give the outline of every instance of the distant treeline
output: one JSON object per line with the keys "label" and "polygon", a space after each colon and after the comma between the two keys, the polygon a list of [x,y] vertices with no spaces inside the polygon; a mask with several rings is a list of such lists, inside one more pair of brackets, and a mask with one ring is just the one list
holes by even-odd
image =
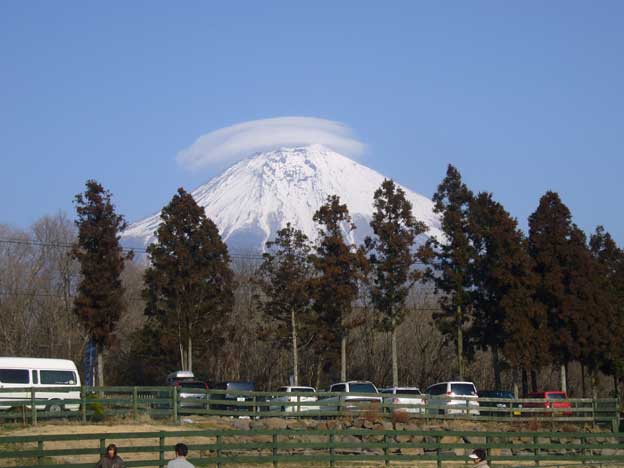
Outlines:
{"label": "distant treeline", "polygon": [[[523,393],[549,386],[569,387],[578,395],[599,392],[618,393],[624,359],[624,253],[600,225],[589,237],[573,223],[570,211],[555,192],[546,192],[529,218],[528,237],[490,192],[473,193],[452,165],[433,196],[434,212],[440,217],[443,239],[427,235],[427,226],[412,215],[412,208],[402,189],[387,179],[373,195],[372,235],[361,245],[350,245],[348,233],[355,228],[346,205],[332,194],[314,215],[319,237],[314,242],[290,223],[277,232],[258,261],[232,258],[215,225],[184,189],[180,189],[162,210],[155,242],[146,249],[147,264],[132,260],[132,253],[121,247],[118,237],[126,226],[124,217],[116,212],[110,193],[92,179],[75,199],[76,218],[73,222],[61,214],[41,219],[26,233],[0,225],[0,354],[65,357],[80,361],[88,340],[96,344],[98,359],[97,383],[130,384],[162,384],[164,375],[175,369],[192,369],[199,377],[212,381],[232,379],[255,380],[262,389],[285,384],[290,376],[297,382],[321,386],[338,379],[368,379],[380,384],[427,385],[447,378],[472,379],[482,388],[520,386]],[[612,386],[604,388],[607,377],[612,380]]]}

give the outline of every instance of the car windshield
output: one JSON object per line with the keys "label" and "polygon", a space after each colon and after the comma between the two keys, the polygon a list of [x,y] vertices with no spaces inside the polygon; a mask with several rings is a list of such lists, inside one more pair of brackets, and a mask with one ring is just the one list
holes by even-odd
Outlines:
{"label": "car windshield", "polygon": [[377,393],[377,392],[373,384],[369,383],[352,383],[354,384],[350,384],[350,392],[357,393]]}
{"label": "car windshield", "polygon": [[255,388],[255,384],[252,382],[231,382],[227,384],[227,390],[242,391],[253,391]]}
{"label": "car windshield", "polygon": [[469,396],[476,395],[476,393],[474,385],[470,384],[465,384],[461,383],[463,384],[451,384],[451,391],[456,395],[460,395]]}
{"label": "car windshield", "polygon": [[511,399],[515,398],[514,397],[513,393],[509,392],[486,391],[485,391],[483,392],[479,392],[479,397],[490,398]]}
{"label": "car windshield", "polygon": [[565,396],[563,394],[559,393],[549,393],[546,395],[548,400],[561,400],[565,399]]}
{"label": "car windshield", "polygon": [[300,393],[312,393],[316,390],[312,389],[314,388],[304,387],[301,388],[295,387],[291,389],[291,392]]}
{"label": "car windshield", "polygon": [[396,394],[403,395],[421,395],[421,393],[419,389],[397,389],[396,392]]}
{"label": "car windshield", "polygon": [[180,385],[183,388],[190,388],[205,389],[205,384],[202,382],[181,382]]}

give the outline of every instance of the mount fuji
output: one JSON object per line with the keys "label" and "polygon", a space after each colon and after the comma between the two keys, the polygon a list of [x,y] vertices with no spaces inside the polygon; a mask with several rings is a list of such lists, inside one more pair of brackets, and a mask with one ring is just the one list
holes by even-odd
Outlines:
{"label": "mount fuji", "polygon": [[[360,244],[372,231],[369,225],[373,212],[373,193],[379,188],[385,177],[377,172],[321,145],[312,145],[303,147],[285,148],[256,154],[233,165],[223,173],[192,192],[195,201],[205,209],[206,215],[215,222],[223,239],[232,251],[262,252],[266,242],[273,239],[277,231],[289,223],[301,230],[313,241],[317,236],[317,228],[312,218],[317,209],[325,202],[328,195],[338,194],[342,202],[346,204],[357,228],[349,234],[349,242]],[[433,203],[427,198],[401,186],[413,207],[413,215],[429,227],[427,234],[441,238],[439,218],[433,213]],[[123,234],[122,241],[128,245],[147,245],[155,240],[154,234],[160,222],[160,212],[130,225]]]}

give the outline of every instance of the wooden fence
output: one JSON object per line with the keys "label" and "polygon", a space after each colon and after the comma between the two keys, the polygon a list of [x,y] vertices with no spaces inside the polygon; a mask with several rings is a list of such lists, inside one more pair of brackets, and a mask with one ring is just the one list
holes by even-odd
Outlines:
{"label": "wooden fence", "polygon": [[212,466],[272,464],[276,468],[280,466],[352,466],[365,465],[398,466],[407,463],[421,467],[440,467],[467,463],[469,453],[476,448],[486,449],[491,467],[533,466],[551,464],[562,466],[624,466],[624,433],[510,432],[471,432],[351,429],[347,430],[307,430],[202,430],[131,433],[107,433],[0,437],[0,466],[58,468],[60,462],[63,466],[91,468],[104,452],[107,443],[116,443],[127,467],[163,467],[173,455],[173,445],[178,442],[185,442],[190,450],[189,459],[196,466]]}
{"label": "wooden fence", "polygon": [[[482,421],[506,421],[510,422],[537,421],[554,425],[561,423],[576,423],[611,426],[614,431],[619,430],[619,401],[615,399],[574,399],[551,401],[540,399],[508,399],[480,398],[476,407],[475,400],[454,396],[433,399],[423,394],[421,403],[395,404],[393,398],[406,398],[415,399],[415,395],[384,395],[359,394],[363,398],[378,397],[379,402],[351,402],[347,398],[359,395],[327,392],[307,393],[248,392],[226,390],[210,390],[184,389],[182,395],[177,387],[81,387],[79,395],[69,399],[70,394],[59,397],[59,387],[51,388],[0,389],[0,408],[11,408],[0,411],[0,421],[18,421],[35,424],[40,420],[52,418],[70,418],[85,422],[89,420],[121,415],[137,418],[144,414],[157,418],[169,418],[176,422],[188,416],[229,416],[259,418],[266,417],[327,418],[350,416],[360,411],[378,413],[379,417],[395,417],[401,413],[410,418],[441,419],[466,419]],[[558,407],[565,403],[570,407]]]}

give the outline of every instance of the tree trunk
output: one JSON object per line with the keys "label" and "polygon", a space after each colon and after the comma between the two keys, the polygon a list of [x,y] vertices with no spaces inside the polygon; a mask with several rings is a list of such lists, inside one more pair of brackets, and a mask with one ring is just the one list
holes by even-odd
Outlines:
{"label": "tree trunk", "polygon": [[299,385],[298,372],[299,374],[298,363],[298,356],[297,333],[295,312],[294,307],[291,311],[292,342],[293,362],[293,381],[294,385]]}
{"label": "tree trunk", "polygon": [[581,378],[582,394],[582,398],[585,398],[586,396],[586,390],[585,367],[583,363],[581,363]]}
{"label": "tree trunk", "polygon": [[104,378],[104,372],[103,345],[99,344],[96,347],[97,374],[97,386],[102,387],[105,385]]}
{"label": "tree trunk", "polygon": [[620,395],[619,388],[619,374],[618,369],[616,363],[613,376],[614,392],[614,397],[619,399]]}
{"label": "tree trunk", "polygon": [[398,387],[399,383],[398,374],[398,366],[397,343],[397,331],[396,326],[392,329],[391,337],[392,359],[392,372],[393,386]]}
{"label": "tree trunk", "polygon": [[498,346],[494,345],[492,348],[492,363],[494,372],[495,384],[495,390],[500,390],[501,386],[500,358]]}
{"label": "tree trunk", "polygon": [[346,351],[347,339],[345,334],[341,338],[341,380],[342,382],[346,382],[347,378],[347,372],[346,365],[347,367],[346,358]]}
{"label": "tree trunk", "polygon": [[561,384],[560,382],[561,387],[561,391],[567,393],[567,380],[566,365],[562,363],[560,370]]}
{"label": "tree trunk", "polygon": [[531,391],[533,392],[537,392],[538,384],[538,377],[537,372],[535,369],[531,369]]}
{"label": "tree trunk", "polygon": [[317,366],[316,378],[315,387],[317,391],[319,391],[321,375],[322,367],[323,362],[322,357],[319,356]]}
{"label": "tree trunk", "polygon": [[514,367],[512,372],[513,390],[514,398],[517,399],[519,398],[519,394],[518,375],[518,368]]}
{"label": "tree trunk", "polygon": [[462,309],[459,304],[457,307],[457,318],[456,316],[457,324],[457,350],[458,368],[459,380],[464,380],[463,355],[463,331],[462,324],[463,320],[462,313]]}
{"label": "tree trunk", "polygon": [[528,375],[526,369],[522,369],[522,377],[521,375],[522,381],[522,396],[523,398],[527,396],[529,392],[528,391],[529,386],[528,385]]}
{"label": "tree trunk", "polygon": [[592,396],[592,400],[597,398],[597,375],[595,371],[591,369],[590,370],[590,388]]}
{"label": "tree trunk", "polygon": [[186,357],[183,345],[183,344],[180,340],[179,344],[180,356],[180,366],[181,364],[180,370],[186,370]]}
{"label": "tree trunk", "polygon": [[192,338],[189,329],[188,339],[187,360],[187,370],[192,371],[192,366],[193,362],[192,355]]}

